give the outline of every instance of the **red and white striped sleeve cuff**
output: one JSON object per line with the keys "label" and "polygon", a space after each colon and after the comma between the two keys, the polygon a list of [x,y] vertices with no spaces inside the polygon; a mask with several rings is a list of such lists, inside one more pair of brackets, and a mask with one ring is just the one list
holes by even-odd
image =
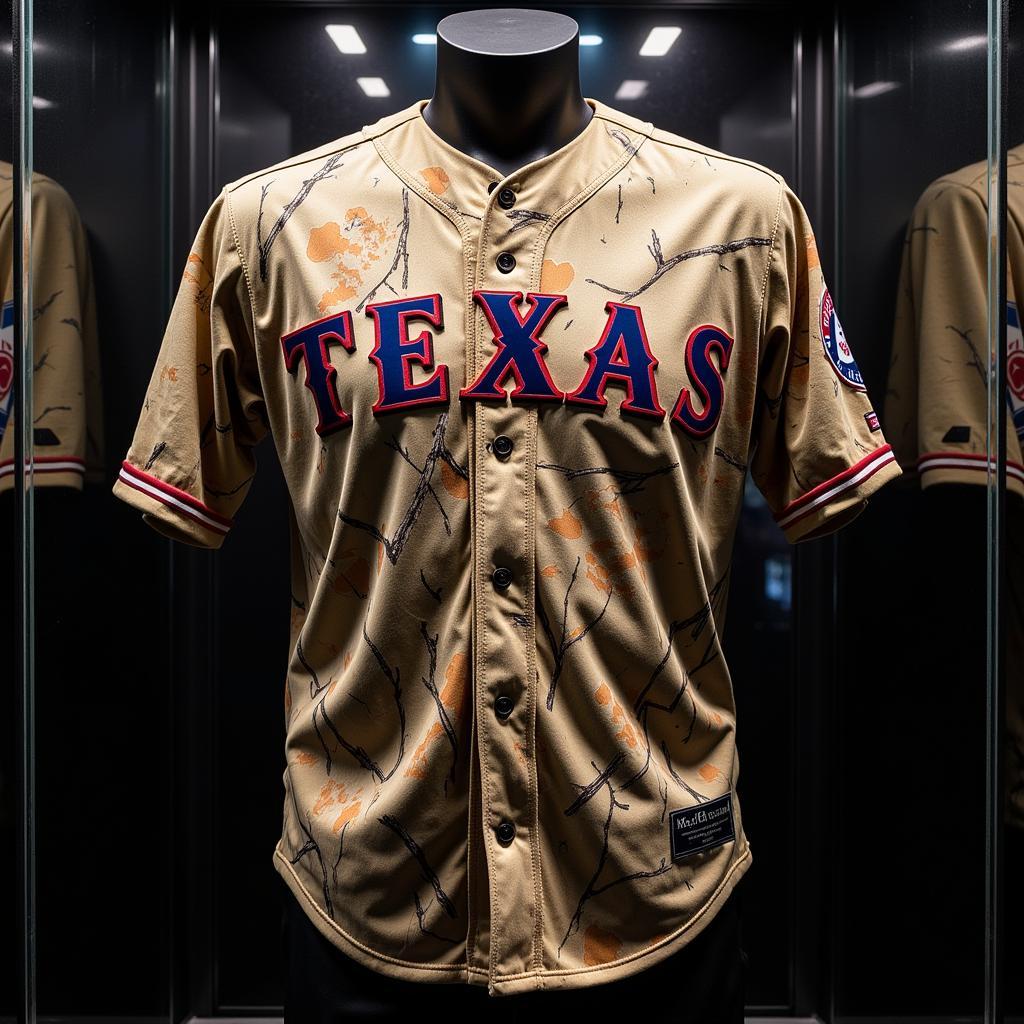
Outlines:
{"label": "red and white striped sleeve cuff", "polygon": [[[34,486],[64,486],[82,490],[86,468],[84,458],[71,455],[35,455],[30,460],[26,460],[26,473],[31,469]],[[0,492],[12,489],[16,481],[15,461],[12,457],[0,461]]]}
{"label": "red and white striped sleeve cuff", "polygon": [[[955,451],[931,451],[918,456],[914,467],[920,475],[921,487],[945,482],[977,484],[985,484],[989,466],[995,473],[996,461],[984,454]],[[1007,489],[1024,495],[1024,464],[1007,459],[1006,474]]]}
{"label": "red and white striped sleeve cuff", "polygon": [[155,529],[176,540],[207,548],[219,548],[233,523],[232,519],[219,513],[191,494],[154,476],[123,460],[112,490],[113,494],[142,511],[144,520]]}
{"label": "red and white striped sleeve cuff", "polygon": [[867,498],[885,483],[901,475],[902,471],[889,444],[885,444],[841,472],[812,488],[789,503],[774,516],[790,543],[831,533],[850,521],[866,507]]}

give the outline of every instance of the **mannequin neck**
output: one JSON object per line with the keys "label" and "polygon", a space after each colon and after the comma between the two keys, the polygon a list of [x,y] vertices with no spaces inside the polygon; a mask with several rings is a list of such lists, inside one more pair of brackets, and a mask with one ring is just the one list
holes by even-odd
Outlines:
{"label": "mannequin neck", "polygon": [[593,114],[580,89],[578,27],[573,19],[544,11],[502,10],[465,11],[442,19],[437,31],[437,65],[434,94],[421,113],[432,129],[454,147],[507,174],[563,146],[582,131]]}

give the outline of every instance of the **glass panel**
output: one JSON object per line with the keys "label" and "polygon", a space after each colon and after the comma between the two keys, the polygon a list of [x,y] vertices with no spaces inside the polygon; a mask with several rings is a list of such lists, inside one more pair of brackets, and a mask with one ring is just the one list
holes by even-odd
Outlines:
{"label": "glass panel", "polygon": [[36,252],[32,237],[33,30],[31,0],[17,0],[11,5],[10,38],[11,43],[9,128],[10,162],[3,165],[3,306],[0,315],[0,501],[4,508],[5,523],[13,524],[11,553],[5,556],[10,569],[8,593],[13,606],[5,619],[12,627],[5,650],[10,652],[11,705],[17,707],[9,761],[4,760],[15,786],[3,790],[15,802],[16,814],[2,816],[14,825],[11,845],[3,844],[15,860],[15,913],[10,916],[18,930],[15,940],[13,1007],[20,1018],[34,1022],[37,1009],[37,823],[35,763],[36,723],[34,643],[34,488],[30,463],[35,371],[33,354],[34,324],[30,268]]}
{"label": "glass panel", "polygon": [[31,443],[35,499],[35,665],[38,905],[38,987],[40,1016],[159,1020],[170,1014],[172,778],[171,716],[164,646],[167,612],[164,546],[141,534],[125,549],[126,531],[109,491],[138,396],[124,388],[151,355],[165,311],[166,57],[168,18],[161,4],[131,7],[94,0],[38,0],[35,11],[32,248],[34,375]]}
{"label": "glass panel", "polygon": [[981,1015],[986,1005],[986,777],[989,608],[986,583],[992,551],[986,529],[988,425],[989,7],[983,0],[844,5],[841,21],[841,242],[850,334],[880,340],[863,361],[880,397],[883,427],[905,475],[843,541],[840,624],[848,624],[843,636],[838,715],[841,726],[836,911],[836,1017]]}

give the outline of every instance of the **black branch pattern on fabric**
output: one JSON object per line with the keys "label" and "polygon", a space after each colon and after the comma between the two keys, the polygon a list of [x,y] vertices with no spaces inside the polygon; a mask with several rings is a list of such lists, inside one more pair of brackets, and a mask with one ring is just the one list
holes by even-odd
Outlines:
{"label": "black branch pattern on fabric", "polygon": [[442,600],[442,595],[440,587],[435,588],[430,586],[422,568],[420,570],[420,576],[421,582],[426,590],[431,596],[437,604],[441,604]]}
{"label": "black branch pattern on fabric", "polygon": [[455,771],[458,757],[458,740],[456,732],[441,698],[435,680],[437,661],[437,649],[438,633],[431,637],[427,632],[426,623],[421,621],[420,631],[427,649],[429,662],[428,676],[421,678],[424,685],[435,701],[440,722],[452,748],[452,763],[444,784],[446,796],[448,780],[454,780]]}
{"label": "black branch pattern on fabric", "polygon": [[[729,564],[712,588],[707,601],[693,614],[681,620],[674,620],[669,624],[665,652],[634,701],[633,711],[641,727],[645,750],[644,762],[634,774],[619,786],[626,790],[645,775],[651,764],[651,743],[648,725],[649,714],[653,711],[673,714],[698,673],[721,655],[718,633],[714,625],[714,617],[726,599],[728,591]],[[697,664],[691,668],[684,668],[684,680],[676,686],[670,700],[664,703],[653,701],[648,696],[662,674],[670,658],[676,634],[689,629],[691,645],[703,641],[703,650]],[[696,722],[696,704],[691,700],[689,728],[682,742],[689,742]],[[687,785],[690,794],[700,800],[707,799]],[[668,756],[667,749],[663,747],[663,753]]]}
{"label": "black branch pattern on fabric", "polygon": [[386,773],[377,761],[362,747],[346,740],[330,718],[324,705],[326,700],[329,684],[320,685],[316,673],[301,654],[301,645],[297,642],[296,649],[304,666],[311,675],[311,691],[314,698],[322,692],[322,697],[314,704],[312,715],[313,726],[325,755],[327,775],[331,772],[332,760],[330,747],[317,724],[317,714],[336,740],[358,763],[381,783],[387,782],[403,761],[406,738],[406,716],[401,689],[399,668],[390,666],[377,646],[369,639],[364,621],[362,629],[364,639],[374,655],[384,675],[390,682],[399,720],[399,745],[394,764]]}
{"label": "black branch pattern on fabric", "polygon": [[385,814],[376,819],[382,824],[394,831],[401,839],[419,866],[423,876],[433,887],[438,902],[450,918],[458,918],[457,911],[454,904],[441,885],[436,873],[430,865],[422,849],[407,830],[396,817],[390,814]]}
{"label": "black branch pattern on fabric", "polygon": [[339,836],[338,853],[332,868],[332,877],[335,889],[338,890],[338,867],[340,863],[344,849],[344,841],[345,833],[351,823],[351,818],[343,823]]}
{"label": "black branch pattern on fabric", "polygon": [[987,382],[987,376],[985,364],[970,336],[971,329],[962,329],[950,324],[947,328],[955,333],[962,341],[969,351],[965,365],[975,370],[983,383]]}
{"label": "black branch pattern on fabric", "polygon": [[309,178],[304,179],[297,193],[285,206],[278,216],[266,238],[262,237],[263,207],[273,179],[262,185],[256,225],[257,247],[259,255],[259,268],[261,281],[265,282],[267,278],[268,260],[270,249],[288,221],[302,203],[309,195],[318,182],[330,176],[337,167],[342,166],[341,162],[342,152],[331,155]]}
{"label": "black branch pattern on fabric", "polygon": [[714,456],[722,459],[725,463],[742,472],[746,472],[747,464],[743,461],[733,456],[717,445],[714,449]]}
{"label": "black branch pattern on fabric", "polygon": [[409,202],[409,188],[403,187],[402,192],[403,212],[402,223],[392,263],[384,275],[359,302],[355,307],[355,312],[361,312],[365,304],[374,298],[379,289],[386,286],[393,295],[399,297],[400,293],[390,284],[390,276],[396,271],[400,261],[403,266],[401,285],[402,292],[408,288],[409,259],[408,242],[410,225]]}
{"label": "black branch pattern on fabric", "polygon": [[[334,919],[334,912],[327,870],[322,851],[320,846],[313,834],[312,825],[307,812],[307,820],[303,822],[303,816],[298,806],[294,784],[290,779],[288,788],[290,792],[295,812],[295,819],[307,839],[299,849],[289,860],[292,865],[296,864],[304,857],[310,853],[314,854],[319,865],[322,881],[322,889],[324,904],[328,916]],[[291,775],[291,766],[288,766],[289,779]]]}
{"label": "black branch pattern on fabric", "polygon": [[514,233],[518,230],[539,222],[545,222],[550,219],[550,214],[539,211],[526,209],[514,209],[507,212],[508,218],[512,221],[512,225],[509,230],[510,235]]}
{"label": "black branch pattern on fabric", "polygon": [[562,669],[566,653],[571,646],[583,639],[604,615],[613,592],[613,588],[609,587],[604,606],[594,619],[583,628],[570,640],[566,640],[569,608],[569,597],[577,579],[581,556],[577,556],[574,568],[564,596],[559,639],[555,638],[538,592],[535,603],[537,614],[550,645],[554,663],[546,700],[546,707],[550,712],[553,707],[555,692]]}
{"label": "black branch pattern on fabric", "polygon": [[536,468],[553,470],[564,475],[568,481],[591,475],[609,475],[622,485],[617,494],[622,495],[636,493],[643,490],[646,483],[654,477],[670,473],[678,467],[679,463],[675,462],[653,470],[645,471],[630,470],[607,466],[588,467],[576,469],[558,464],[538,462]]}
{"label": "black branch pattern on fabric", "polygon": [[573,782],[573,786],[581,791],[576,799],[563,811],[566,816],[574,815],[605,786],[609,792],[609,805],[603,828],[602,843],[596,867],[579,900],[565,933],[558,947],[558,955],[573,931],[578,931],[586,903],[592,898],[618,885],[634,880],[656,876],[671,869],[672,865],[662,856],[659,866],[651,870],[639,870],[616,878],[601,885],[597,884],[608,858],[610,830],[615,809],[628,810],[630,805],[617,800],[611,777],[626,757],[625,751],[619,751],[604,770],[599,769],[594,761],[590,762],[598,774],[594,780],[585,786]]}
{"label": "black branch pattern on fabric", "polygon": [[[393,536],[389,537],[373,524],[351,516],[339,509],[337,513],[338,518],[352,526],[367,531],[381,543],[390,562],[396,564],[421,511],[426,497],[432,495],[440,508],[440,502],[430,482],[436,465],[439,460],[447,461],[456,472],[460,471],[445,444],[444,438],[449,413],[445,412],[440,415],[432,433],[433,441],[422,467],[417,469],[419,476],[410,502]],[[441,509],[446,531],[450,537],[451,531],[448,516]],[[409,461],[413,468],[417,468],[404,450],[400,450],[400,454]]]}
{"label": "black branch pattern on fabric", "polygon": [[652,242],[648,249],[655,262],[655,269],[651,276],[639,286],[633,289],[621,289],[589,277],[584,280],[614,294],[621,296],[624,301],[630,301],[650,288],[665,274],[685,261],[707,255],[722,255],[739,251],[752,246],[767,246],[771,244],[771,238],[752,236],[709,245],[685,251],[668,259],[664,258],[657,232],[652,229]]}
{"label": "black branch pattern on fabric", "polygon": [[413,895],[414,905],[420,931],[441,941],[454,945],[458,944],[461,940],[460,936],[452,938],[440,934],[426,927],[425,921],[426,911],[422,904],[418,893],[414,890]]}

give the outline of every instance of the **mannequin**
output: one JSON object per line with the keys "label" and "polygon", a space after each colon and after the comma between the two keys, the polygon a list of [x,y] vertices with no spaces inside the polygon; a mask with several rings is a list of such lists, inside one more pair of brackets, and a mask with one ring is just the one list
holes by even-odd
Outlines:
{"label": "mannequin", "polygon": [[551,12],[510,9],[465,11],[445,17],[437,25],[437,61],[434,93],[422,115],[433,130],[454,147],[507,174],[561,147],[582,131],[592,115],[580,88],[578,54],[578,25],[572,18]]}
{"label": "mannequin", "polygon": [[[638,1004],[689,1024],[743,1024],[745,956],[739,941],[739,901],[742,883],[704,930],[674,955],[632,977],[579,989],[536,991],[493,999],[482,986],[412,982],[391,978],[349,959],[321,935],[292,896],[287,894],[282,940],[286,963],[285,1024],[334,1024],[341,1021],[406,1019],[410,1013],[480,1011],[510,1022],[542,1010],[606,1013],[635,1012]],[[593,114],[582,93],[579,78],[579,27],[572,18],[551,12],[514,9],[469,10],[444,17],[437,26],[437,62],[434,94],[421,112],[425,121],[445,142],[506,175],[562,147],[583,131]]]}

